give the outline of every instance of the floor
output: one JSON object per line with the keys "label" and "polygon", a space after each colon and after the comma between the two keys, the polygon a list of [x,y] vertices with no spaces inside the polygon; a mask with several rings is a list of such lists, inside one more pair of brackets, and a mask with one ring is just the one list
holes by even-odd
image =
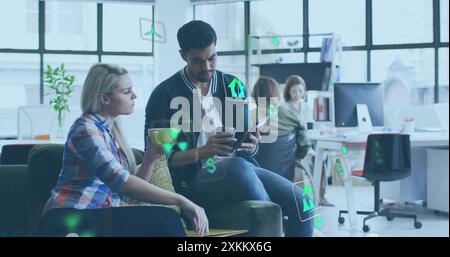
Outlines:
{"label": "floor", "polygon": [[[377,217],[367,222],[371,230],[366,233],[362,231],[363,215],[358,215],[356,230],[350,230],[348,215],[344,214],[345,222],[342,226],[338,222],[338,214],[340,209],[346,209],[347,205],[345,192],[343,186],[328,186],[326,197],[329,201],[335,205],[334,207],[322,207],[322,216],[324,220],[324,228],[321,232],[317,231],[316,236],[335,237],[365,237],[369,236],[392,237],[449,237],[449,220],[448,213],[441,213],[437,214],[433,211],[422,207],[418,205],[398,206],[393,206],[408,211],[414,211],[418,214],[418,219],[422,224],[422,229],[415,229],[413,225],[413,219],[396,218],[392,221],[388,221],[385,217]],[[357,210],[369,210],[373,209],[373,187],[369,186],[354,186],[355,204]],[[388,203],[392,207],[394,203]]]}

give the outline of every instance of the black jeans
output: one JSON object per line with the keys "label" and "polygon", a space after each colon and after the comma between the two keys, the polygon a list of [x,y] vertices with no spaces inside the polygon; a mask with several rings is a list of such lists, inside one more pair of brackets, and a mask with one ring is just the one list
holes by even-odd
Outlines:
{"label": "black jeans", "polygon": [[79,210],[71,208],[57,208],[51,209],[45,212],[40,221],[39,232],[39,236],[90,236],[123,237],[127,236],[134,237],[182,237],[186,236],[185,230],[181,223],[180,217],[177,212],[170,208],[155,206],[129,206],[125,207],[117,207]]}

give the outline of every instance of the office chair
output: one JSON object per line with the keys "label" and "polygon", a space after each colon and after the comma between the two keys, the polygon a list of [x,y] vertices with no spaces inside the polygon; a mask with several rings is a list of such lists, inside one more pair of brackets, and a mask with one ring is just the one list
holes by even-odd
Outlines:
{"label": "office chair", "polygon": [[295,131],[285,134],[279,134],[277,140],[272,143],[260,143],[258,152],[255,158],[258,163],[260,167],[274,172],[282,176],[291,181],[293,181],[294,177],[295,167],[295,162],[296,136]]}
{"label": "office chair", "polygon": [[296,159],[296,131],[294,130],[286,134],[279,134],[276,141],[272,143],[260,143],[258,152],[255,158],[257,166],[274,172],[293,182],[297,182],[307,180],[314,180],[311,171],[313,167],[306,167],[311,165],[308,162],[302,163],[302,160]]}
{"label": "office chair", "polygon": [[[368,136],[365,157],[363,174],[351,174],[357,176],[361,176],[371,181],[374,186],[374,211],[357,211],[357,214],[366,215],[363,222],[363,231],[367,233],[370,229],[366,222],[368,220],[380,216],[385,216],[390,222],[395,217],[406,218],[410,218],[414,219],[414,226],[417,230],[423,225],[417,220],[417,216],[413,214],[408,214],[396,212],[392,212],[389,208],[380,209],[380,181],[390,181],[399,180],[408,177],[411,173],[411,158],[410,139],[409,135],[397,134],[372,134]],[[339,224],[343,224],[345,220],[341,215],[349,210],[340,210],[338,220]]]}

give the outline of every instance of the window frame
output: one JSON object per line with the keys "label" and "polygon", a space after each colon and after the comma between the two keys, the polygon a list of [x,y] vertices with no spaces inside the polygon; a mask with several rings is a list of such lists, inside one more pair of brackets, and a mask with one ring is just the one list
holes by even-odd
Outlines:
{"label": "window frame", "polygon": [[[25,53],[40,54],[40,64],[39,101],[40,104],[44,104],[44,55],[53,54],[80,55],[96,55],[98,59],[98,63],[102,61],[102,56],[114,55],[115,56],[135,56],[154,57],[154,34],[152,37],[152,48],[151,52],[140,52],[118,51],[103,51],[103,3],[97,3],[97,43],[96,50],[49,50],[45,48],[45,17],[46,19],[45,7],[46,1],[38,1],[38,49],[24,49],[4,48],[0,48],[0,53]],[[154,3],[150,2],[148,3],[144,3],[152,6],[152,20],[154,20],[155,14],[155,7]]]}
{"label": "window frame", "polygon": [[[439,49],[449,47],[449,42],[441,42],[440,37],[441,28],[440,27],[441,18],[440,11],[440,0],[432,0],[433,20],[433,41],[430,43],[415,43],[393,44],[387,44],[373,45],[373,11],[372,4],[373,0],[365,0],[365,19],[366,24],[365,33],[365,45],[355,46],[343,46],[342,51],[366,51],[366,67],[367,81],[371,82],[371,52],[375,50],[388,50],[409,49],[434,48],[434,61],[435,65],[434,74],[434,102],[439,104]],[[303,23],[303,46],[295,52],[304,53],[304,62],[308,62],[308,53],[320,52],[320,47],[310,47],[308,35],[309,33],[309,22],[310,12],[309,3],[311,0],[303,0],[303,11],[302,15]],[[244,0],[245,36],[245,50],[224,51],[218,52],[218,56],[241,55],[245,55],[246,59],[246,67],[249,67],[248,63],[249,59],[248,52],[248,39],[250,35],[250,23],[251,19],[250,15],[251,1],[247,0]],[[289,49],[273,49],[269,50],[263,50],[261,54],[287,53],[291,50]],[[195,9],[196,5],[200,5],[200,3],[193,3],[194,7],[193,14],[195,20]],[[209,3],[202,3],[208,5],[214,5]]]}

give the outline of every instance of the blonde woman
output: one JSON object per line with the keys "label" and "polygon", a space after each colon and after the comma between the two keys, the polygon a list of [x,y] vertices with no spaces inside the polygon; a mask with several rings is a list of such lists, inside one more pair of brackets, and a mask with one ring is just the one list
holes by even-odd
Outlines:
{"label": "blonde woman", "polygon": [[81,104],[82,116],[75,121],[69,132],[64,151],[63,166],[57,182],[45,207],[40,226],[40,234],[46,236],[57,236],[69,233],[81,235],[108,236],[185,236],[185,231],[176,212],[170,208],[151,206],[119,207],[120,197],[127,197],[146,202],[180,206],[186,216],[194,225],[198,234],[208,233],[208,221],[203,209],[181,195],[161,189],[147,182],[152,174],[152,165],[162,154],[161,150],[150,142],[139,172],[135,174],[136,164],[133,154],[121,130],[118,119],[120,115],[128,115],[133,112],[136,95],[133,91],[131,80],[126,69],[113,64],[96,64],[90,68],[83,86]]}

